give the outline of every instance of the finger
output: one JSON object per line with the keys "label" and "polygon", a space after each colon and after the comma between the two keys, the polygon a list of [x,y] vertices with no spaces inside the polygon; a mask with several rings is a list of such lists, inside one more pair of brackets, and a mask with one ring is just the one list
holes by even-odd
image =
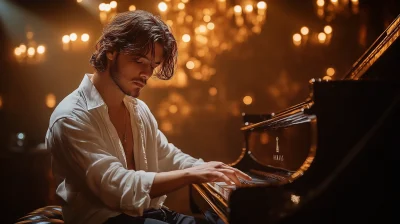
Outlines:
{"label": "finger", "polygon": [[252,179],[252,177],[251,177],[245,173],[237,169],[236,170],[236,175],[240,178],[251,181]]}
{"label": "finger", "polygon": [[252,180],[252,178],[250,176],[236,168],[229,166],[225,164],[223,164],[223,167],[227,169],[231,169],[234,170],[234,171],[237,177],[238,176],[240,178],[247,180]]}
{"label": "finger", "polygon": [[220,168],[222,169],[218,169],[218,171],[223,173],[233,182],[237,185],[241,185],[241,183],[239,179],[236,175],[234,170],[230,169],[224,169]]}
{"label": "finger", "polygon": [[228,185],[232,185],[232,183],[231,179],[226,176],[223,172],[216,171],[215,173],[216,177],[216,179],[212,181],[215,181],[213,182],[217,181],[217,182],[219,181],[224,182]]}
{"label": "finger", "polygon": [[224,167],[225,164],[221,162],[215,161],[213,161],[212,164],[215,168],[219,168]]}

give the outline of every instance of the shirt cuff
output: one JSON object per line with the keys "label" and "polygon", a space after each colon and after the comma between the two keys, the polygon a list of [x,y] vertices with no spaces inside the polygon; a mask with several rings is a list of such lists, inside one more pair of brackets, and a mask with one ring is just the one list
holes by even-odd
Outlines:
{"label": "shirt cuff", "polygon": [[206,162],[202,161],[204,160],[200,158],[194,163],[193,163],[192,167],[193,167],[204,164]]}
{"label": "shirt cuff", "polygon": [[126,188],[129,188],[128,192],[135,191],[133,194],[128,194],[124,195],[122,200],[121,209],[127,214],[133,216],[141,216],[144,210],[150,207],[151,198],[150,196],[150,192],[156,173],[154,172],[136,171],[134,175],[135,181],[132,182],[133,185],[127,185]]}

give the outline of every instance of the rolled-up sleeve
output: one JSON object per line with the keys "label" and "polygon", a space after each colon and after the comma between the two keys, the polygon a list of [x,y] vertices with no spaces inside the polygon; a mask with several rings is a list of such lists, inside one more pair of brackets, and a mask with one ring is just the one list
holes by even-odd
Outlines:
{"label": "rolled-up sleeve", "polygon": [[149,207],[151,199],[149,193],[154,179],[155,173],[141,171],[127,170],[119,160],[113,155],[106,151],[107,147],[98,130],[86,120],[78,117],[59,118],[54,124],[50,130],[47,145],[53,154],[54,162],[65,163],[65,167],[69,167],[84,184],[106,205],[113,210],[123,211],[127,210],[134,214],[141,215],[144,209]]}

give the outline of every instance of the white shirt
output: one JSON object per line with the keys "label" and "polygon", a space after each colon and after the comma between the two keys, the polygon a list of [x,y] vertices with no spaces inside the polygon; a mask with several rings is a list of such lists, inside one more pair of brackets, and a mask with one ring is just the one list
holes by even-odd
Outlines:
{"label": "white shirt", "polygon": [[78,88],[61,101],[54,111],[50,119],[49,128],[46,135],[46,144],[52,155],[52,170],[58,185],[56,192],[65,202],[62,206],[65,223],[80,224],[103,223],[109,218],[124,213],[133,216],[141,216],[144,210],[150,208],[160,208],[165,200],[167,195],[151,199],[149,194],[156,172],[160,172],[188,168],[205,162],[201,159],[196,159],[186,154],[169,142],[165,136],[158,128],[156,120],[145,103],[141,100],[126,96],[124,102],[130,113],[132,130],[134,141],[133,147],[136,170],[128,170],[124,151],[116,130],[110,120],[107,107],[99,93],[90,80],[91,74],[86,74]]}

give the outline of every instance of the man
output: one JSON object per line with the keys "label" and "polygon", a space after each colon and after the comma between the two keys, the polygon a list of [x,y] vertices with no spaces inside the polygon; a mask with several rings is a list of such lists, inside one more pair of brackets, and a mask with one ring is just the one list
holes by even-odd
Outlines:
{"label": "man", "polygon": [[52,154],[54,175],[57,181],[57,194],[64,202],[62,206],[65,223],[166,223],[195,223],[194,218],[171,211],[163,206],[166,194],[192,183],[199,183],[217,181],[240,184],[239,178],[251,179],[244,173],[220,162],[205,162],[187,155],[170,143],[158,128],[156,120],[145,103],[137,98],[149,78],[154,74],[163,79],[172,78],[176,61],[177,51],[176,41],[167,26],[158,18],[147,12],[138,10],[119,14],[105,27],[90,61],[95,70],[94,74],[86,74],[79,87],[60,102],[51,117],[48,131],[46,135],[46,143]]}

